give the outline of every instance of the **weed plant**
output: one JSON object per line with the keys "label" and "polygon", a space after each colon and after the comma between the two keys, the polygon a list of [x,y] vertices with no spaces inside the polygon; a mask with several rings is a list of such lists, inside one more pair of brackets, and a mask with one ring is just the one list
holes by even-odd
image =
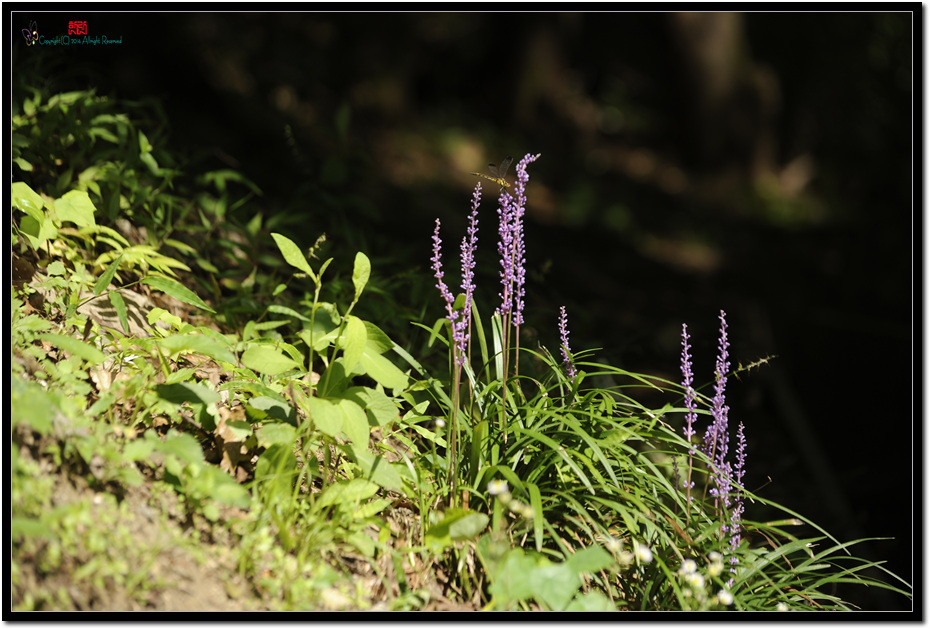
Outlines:
{"label": "weed plant", "polygon": [[[566,308],[549,314],[560,335],[558,352],[520,346],[527,248],[522,227],[533,154],[519,161],[515,185],[501,187],[497,208],[500,303],[477,304],[474,281],[482,185],[474,188],[468,229],[460,246],[461,292],[454,296],[443,271],[441,224],[436,220],[431,267],[446,313],[433,323],[413,323],[429,334],[429,347],[448,354],[448,377],[423,367],[430,355],[415,356],[383,331],[403,328],[389,316],[372,323],[353,314],[367,290],[384,292],[392,278],[377,278],[365,253],[357,253],[350,273],[332,270],[324,236],[306,250],[257,212],[238,219],[262,192],[238,172],[217,170],[189,179],[180,160],[164,149],[162,128],[144,130],[114,102],[85,91],[50,96],[35,89],[13,117],[12,250],[13,604],[16,609],[63,609],[78,603],[60,590],[26,589],[25,570],[67,565],[60,555],[86,556],[78,547],[100,536],[73,533],[72,517],[54,509],[49,477],[36,472],[47,467],[80,475],[98,492],[122,496],[143,483],[154,483],[182,499],[184,527],[234,536],[238,570],[265,607],[277,609],[421,609],[442,601],[488,610],[707,610],[850,609],[832,590],[847,581],[909,594],[909,585],[887,570],[883,581],[862,573],[882,565],[857,558],[841,543],[812,523],[744,488],[747,434],[740,422],[732,439],[725,394],[730,369],[724,312],[711,398],[695,389],[687,327],[682,328],[681,384],[604,365],[590,351],[572,352]],[[105,552],[93,566],[71,573],[75,585],[118,583],[140,601],[163,582]],[[643,387],[662,392],[668,403],[651,409],[635,399]],[[751,520],[754,503],[781,510],[785,518],[763,522]],[[812,538],[791,534],[801,524],[819,532]],[[148,567],[159,559],[156,548],[145,555]]]}

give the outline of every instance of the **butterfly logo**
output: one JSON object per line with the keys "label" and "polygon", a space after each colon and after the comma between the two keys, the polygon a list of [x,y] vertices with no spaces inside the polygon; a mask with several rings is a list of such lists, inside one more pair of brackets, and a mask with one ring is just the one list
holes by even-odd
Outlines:
{"label": "butterfly logo", "polygon": [[37,33],[37,26],[35,21],[31,21],[28,29],[22,29],[22,33],[26,40],[28,46],[32,45],[37,43],[38,34]]}

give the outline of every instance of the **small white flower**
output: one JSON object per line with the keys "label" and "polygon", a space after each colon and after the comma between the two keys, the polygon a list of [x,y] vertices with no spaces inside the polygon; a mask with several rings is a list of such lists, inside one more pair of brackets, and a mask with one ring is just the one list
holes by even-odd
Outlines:
{"label": "small white flower", "polygon": [[633,561],[635,557],[633,553],[628,551],[622,551],[619,555],[619,563],[623,566],[629,566]]}
{"label": "small white flower", "polygon": [[646,563],[650,563],[653,558],[651,551],[647,545],[637,543],[634,547],[634,552],[636,556],[641,562]]}
{"label": "small white flower", "polygon": [[716,561],[709,564],[707,568],[707,572],[709,576],[714,577],[719,576],[722,572],[724,567],[722,562]]}
{"label": "small white flower", "polygon": [[693,559],[687,559],[682,562],[679,572],[681,574],[688,574],[693,573],[697,571],[697,564]]}
{"label": "small white flower", "polygon": [[446,423],[443,418],[440,418],[436,419],[435,424],[437,428],[444,428],[446,424]]}
{"label": "small white flower", "polygon": [[708,555],[708,560],[713,563],[722,562],[723,558],[722,554],[716,551],[711,551]]}
{"label": "small white flower", "polygon": [[705,582],[704,577],[699,573],[696,572],[685,575],[685,579],[686,583],[687,583],[696,589],[700,589],[704,587]]}
{"label": "small white flower", "polygon": [[506,480],[493,480],[488,483],[487,488],[488,493],[493,496],[499,495],[508,492],[508,486]]}
{"label": "small white flower", "polygon": [[621,541],[613,537],[609,537],[605,543],[605,548],[612,553],[618,553],[622,549],[622,545]]}
{"label": "small white flower", "polygon": [[725,590],[719,590],[721,591],[717,594],[717,598],[720,603],[725,606],[728,606],[732,604],[734,600],[732,594]]}
{"label": "small white flower", "polygon": [[778,602],[776,606],[776,610],[779,611],[788,611],[788,606],[783,602]]}

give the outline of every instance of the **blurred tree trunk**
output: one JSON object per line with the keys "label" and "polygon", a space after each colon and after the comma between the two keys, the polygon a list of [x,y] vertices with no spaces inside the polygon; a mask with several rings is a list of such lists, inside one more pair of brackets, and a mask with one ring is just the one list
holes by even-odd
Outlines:
{"label": "blurred tree trunk", "polygon": [[746,184],[774,171],[776,167],[775,119],[780,107],[779,81],[770,70],[753,62],[745,34],[743,16],[738,13],[715,13],[670,13],[669,17],[672,35],[677,44],[685,70],[684,90],[690,101],[685,108],[693,117],[690,121],[693,142],[692,165],[698,171],[715,179],[722,177],[731,184]]}

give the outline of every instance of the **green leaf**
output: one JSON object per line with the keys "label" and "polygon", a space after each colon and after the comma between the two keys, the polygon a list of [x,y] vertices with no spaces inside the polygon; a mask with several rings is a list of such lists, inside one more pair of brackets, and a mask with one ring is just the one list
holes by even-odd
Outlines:
{"label": "green leaf", "polygon": [[14,426],[20,423],[26,423],[35,431],[45,436],[51,431],[56,413],[60,412],[55,405],[51,393],[35,382],[22,380],[14,376],[12,380],[10,403],[12,422]]}
{"label": "green leaf", "polygon": [[382,457],[369,453],[367,444],[352,445],[346,448],[349,455],[360,469],[365,477],[383,487],[387,489],[400,490],[402,486],[402,479],[395,466]]}
{"label": "green leaf", "polygon": [[362,292],[370,277],[371,267],[370,261],[364,253],[358,252],[356,255],[352,279],[355,289],[355,300],[358,300]]}
{"label": "green leaf", "polygon": [[383,426],[398,419],[398,409],[394,401],[381,391],[365,387],[353,387],[343,392],[342,397],[353,400],[367,412],[370,419],[369,423],[378,426]]}
{"label": "green leaf", "polygon": [[23,217],[20,223],[20,229],[28,238],[33,248],[37,249],[44,243],[49,240],[57,237],[58,231],[52,220],[45,216],[38,220],[28,215]]}
{"label": "green leaf", "polygon": [[393,348],[394,344],[388,336],[379,328],[371,322],[365,321],[366,333],[368,349],[372,352],[382,354]]}
{"label": "green leaf", "polygon": [[173,404],[182,404],[186,402],[194,404],[207,404],[216,403],[221,400],[220,394],[202,385],[189,382],[181,382],[181,383],[157,385],[154,388],[157,395],[161,398]]}
{"label": "green leaf", "polygon": [[272,347],[263,345],[253,345],[244,352],[241,357],[242,364],[252,370],[272,376],[276,376],[284,372],[296,369],[301,369],[302,365],[294,361]]}
{"label": "green leaf", "polygon": [[120,263],[122,260],[122,254],[112,262],[101,276],[100,276],[95,284],[94,295],[99,295],[105,291],[115,275]]}
{"label": "green leaf", "polygon": [[95,226],[94,216],[96,208],[90,199],[86,191],[77,190],[73,190],[68,192],[54,202],[55,210],[59,220],[63,222],[67,221],[72,222],[81,227]]}
{"label": "green leaf", "polygon": [[315,507],[322,507],[339,504],[344,504],[353,505],[374,495],[379,489],[378,485],[365,479],[356,478],[354,479],[340,481],[331,485],[324,490],[317,499],[315,503]]}
{"label": "green leaf", "polygon": [[369,426],[366,414],[358,404],[351,400],[347,399],[342,399],[338,401],[338,405],[343,415],[343,421],[342,430],[354,444],[362,446],[367,446],[369,439]]}
{"label": "green leaf", "polygon": [[149,153],[152,151],[153,147],[144,133],[140,130],[138,133],[138,139],[139,149],[141,154]]}
{"label": "green leaf", "polygon": [[577,574],[565,563],[537,566],[529,575],[530,587],[535,597],[549,606],[552,610],[559,611],[564,610],[581,586],[581,581]]}
{"label": "green leaf", "polygon": [[38,335],[41,339],[89,362],[96,365],[104,362],[106,355],[95,347],[72,337],[51,333],[45,333]]}
{"label": "green leaf", "polygon": [[492,575],[492,582],[489,591],[494,598],[499,600],[500,604],[505,607],[511,602],[530,598],[533,594],[529,576],[536,568],[537,562],[533,557],[529,556],[520,548],[514,548],[507,552],[494,575]]}
{"label": "green leaf", "polygon": [[285,423],[295,427],[297,426],[296,410],[289,404],[281,400],[264,396],[257,396],[249,400],[246,405],[247,411],[251,411],[250,415],[263,421],[272,420]]}
{"label": "green leaf", "polygon": [[588,546],[574,553],[568,558],[566,563],[577,573],[595,573],[608,567],[613,564],[614,560],[612,556],[602,548],[598,546]]}
{"label": "green leaf", "polygon": [[188,463],[197,465],[204,464],[203,453],[200,445],[196,438],[189,434],[185,433],[180,433],[171,428],[164,442],[159,441],[154,435],[153,431],[147,431],[146,438],[151,433],[156,449],[167,454],[173,455],[181,461]]}
{"label": "green leaf", "polygon": [[288,307],[275,304],[268,305],[268,311],[271,313],[281,314],[299,319],[300,321],[311,322],[310,318]]}
{"label": "green leaf", "polygon": [[109,300],[115,311],[120,322],[124,332],[129,333],[128,313],[126,305],[122,296],[118,290],[110,292],[108,296]]}
{"label": "green leaf", "polygon": [[343,350],[345,363],[350,372],[358,363],[362,354],[365,350],[367,341],[367,335],[366,328],[362,320],[357,317],[350,315],[347,320],[345,329],[340,339],[340,344]]}
{"label": "green leaf", "polygon": [[576,596],[572,601],[565,609],[565,611],[617,611],[617,607],[604,595],[596,590],[582,595]]}
{"label": "green leaf", "polygon": [[381,498],[373,500],[362,505],[359,508],[353,515],[353,519],[363,519],[371,517],[380,512],[388,506],[392,504],[391,500]]}
{"label": "green leaf", "polygon": [[[267,498],[277,497],[286,501],[289,500],[294,480],[297,474],[297,460],[292,451],[293,441],[286,444],[276,443],[268,445],[256,463],[255,472],[255,481],[261,484]],[[258,437],[260,444],[262,438]]]}
{"label": "green leaf", "polygon": [[406,387],[408,382],[408,377],[397,367],[382,355],[371,353],[366,346],[366,351],[361,355],[360,362],[366,373],[385,388],[394,389],[402,389]]}
{"label": "green leaf", "polygon": [[287,237],[277,233],[271,233],[272,238],[274,239],[283,257],[287,263],[310,276],[316,283],[316,277],[304,255],[296,244]]}
{"label": "green leaf", "polygon": [[294,443],[296,439],[296,430],[292,425],[275,422],[263,425],[256,429],[255,432],[259,447],[267,448],[272,445],[276,444],[283,445],[290,445]]}
{"label": "green leaf", "polygon": [[46,215],[44,211],[44,202],[41,196],[34,191],[24,182],[14,182],[12,185],[12,205],[34,219],[38,225],[44,222]]}
{"label": "green leaf", "polygon": [[133,461],[139,461],[147,458],[155,448],[155,443],[149,439],[136,439],[126,444],[123,450],[123,457],[128,460]]}
{"label": "green leaf", "polygon": [[313,426],[328,436],[335,437],[342,428],[343,416],[339,408],[329,400],[312,396],[305,399],[306,409]]}
{"label": "green leaf", "polygon": [[442,520],[430,528],[424,537],[425,544],[432,549],[437,552],[452,545],[452,543],[476,538],[487,526],[489,518],[486,514],[459,508],[454,508],[446,511]]}
{"label": "green leaf", "polygon": [[209,357],[219,362],[224,362],[236,365],[236,359],[226,346],[215,340],[198,333],[196,334],[179,334],[166,337],[158,340],[158,344],[172,354],[186,353],[201,354]]}
{"label": "green leaf", "polygon": [[212,313],[214,310],[208,306],[194,293],[176,281],[168,278],[155,276],[150,276],[142,279],[141,282],[161,291],[174,298]]}

